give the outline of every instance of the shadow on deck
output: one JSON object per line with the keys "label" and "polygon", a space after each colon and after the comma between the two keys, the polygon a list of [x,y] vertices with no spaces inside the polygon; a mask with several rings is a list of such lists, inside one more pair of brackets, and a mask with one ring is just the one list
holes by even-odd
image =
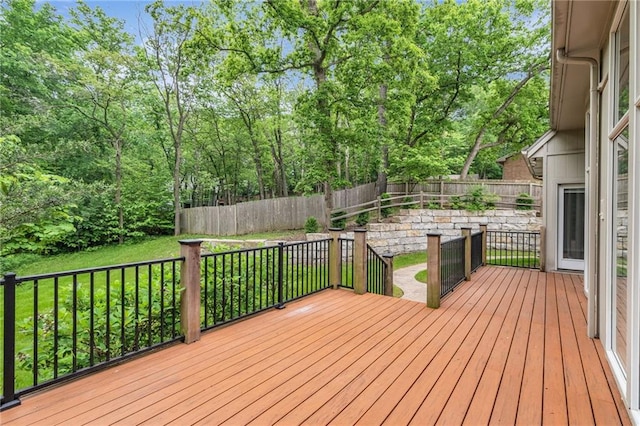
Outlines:
{"label": "shadow on deck", "polygon": [[347,290],[327,290],[288,304],[284,310],[273,310],[241,322],[204,334],[199,342],[189,345],[179,344],[61,386],[24,398],[21,406],[2,412],[2,424],[166,424],[220,423],[239,424],[306,423],[363,424],[504,423],[543,424],[630,424],[629,419],[606,363],[600,342],[586,337],[586,304],[580,276],[501,267],[484,267],[443,300],[440,310],[430,310],[421,303],[370,294],[359,296]]}

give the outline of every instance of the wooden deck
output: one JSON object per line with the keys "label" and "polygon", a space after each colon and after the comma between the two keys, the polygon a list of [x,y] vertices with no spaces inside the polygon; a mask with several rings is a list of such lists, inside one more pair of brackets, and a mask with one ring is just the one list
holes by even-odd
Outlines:
{"label": "wooden deck", "polygon": [[269,311],[245,321],[207,333],[200,342],[189,345],[180,344],[24,399],[21,406],[1,413],[2,425],[27,424],[209,424],[387,424],[578,424],[630,424],[604,357],[600,342],[586,337],[585,306],[581,276],[486,266],[444,300],[440,310],[427,309],[424,304],[375,295],[358,296],[346,290],[328,290],[289,304],[285,309]]}

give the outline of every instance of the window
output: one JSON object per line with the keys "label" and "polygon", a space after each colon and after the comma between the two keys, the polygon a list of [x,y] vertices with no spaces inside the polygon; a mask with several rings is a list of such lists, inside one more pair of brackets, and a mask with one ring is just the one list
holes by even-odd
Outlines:
{"label": "window", "polygon": [[629,78],[629,53],[630,33],[629,6],[627,5],[623,14],[620,24],[616,33],[616,52],[615,64],[616,68],[615,95],[614,103],[615,101],[614,115],[615,121],[614,125],[622,119],[629,109],[629,97],[630,93]]}

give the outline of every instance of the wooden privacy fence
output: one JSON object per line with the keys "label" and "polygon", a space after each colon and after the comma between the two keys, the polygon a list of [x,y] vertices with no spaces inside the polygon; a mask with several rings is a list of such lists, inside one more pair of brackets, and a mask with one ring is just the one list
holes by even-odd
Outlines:
{"label": "wooden privacy fence", "polygon": [[[390,183],[387,188],[391,198],[384,200],[377,196],[375,183],[364,184],[357,187],[333,192],[334,213],[343,213],[336,218],[352,218],[363,212],[372,212],[380,218],[385,208],[403,208],[416,207],[425,208],[435,204],[439,208],[448,207],[451,202],[451,197],[464,195],[477,186],[484,186],[488,192],[497,194],[501,199],[494,204],[499,208],[517,208],[517,199],[520,194],[527,193],[534,202],[526,206],[541,212],[541,201],[542,185],[537,183],[494,181],[444,181],[436,180],[418,184]],[[248,234],[249,233],[303,228],[306,220],[310,217],[315,217],[321,225],[325,225],[324,220],[324,195],[318,194],[311,196],[302,196],[251,201],[228,206],[217,206],[186,208],[181,211],[181,233],[190,234],[206,234],[224,236]]]}
{"label": "wooden privacy fence", "polygon": [[[181,234],[205,234],[227,236],[279,230],[298,229],[303,228],[306,220],[310,217],[315,217],[321,225],[324,225],[324,197],[321,193],[317,195],[279,198],[246,202],[228,206],[200,207],[183,209],[181,213]],[[376,198],[375,182],[356,187],[334,192],[333,197],[334,206],[339,209],[369,201]]]}
{"label": "wooden privacy fence", "polygon": [[418,184],[402,183],[389,183],[387,186],[387,192],[391,194],[413,194],[423,192],[427,194],[454,195],[459,195],[464,194],[474,187],[481,186],[486,188],[488,192],[497,194],[501,197],[514,198],[521,194],[526,193],[536,200],[542,197],[542,184],[535,182],[522,182],[495,180],[433,180]]}

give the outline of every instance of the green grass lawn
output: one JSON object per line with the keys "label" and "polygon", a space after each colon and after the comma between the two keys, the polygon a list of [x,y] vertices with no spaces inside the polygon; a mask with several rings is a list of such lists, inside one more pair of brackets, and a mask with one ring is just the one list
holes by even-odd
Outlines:
{"label": "green grass lawn", "polygon": [[540,265],[539,257],[534,253],[503,250],[487,250],[487,264],[490,265],[509,266],[520,267],[528,267],[535,268]]}
{"label": "green grass lawn", "polygon": [[418,281],[426,284],[427,282],[427,269],[419,271],[415,276],[415,279]]}

